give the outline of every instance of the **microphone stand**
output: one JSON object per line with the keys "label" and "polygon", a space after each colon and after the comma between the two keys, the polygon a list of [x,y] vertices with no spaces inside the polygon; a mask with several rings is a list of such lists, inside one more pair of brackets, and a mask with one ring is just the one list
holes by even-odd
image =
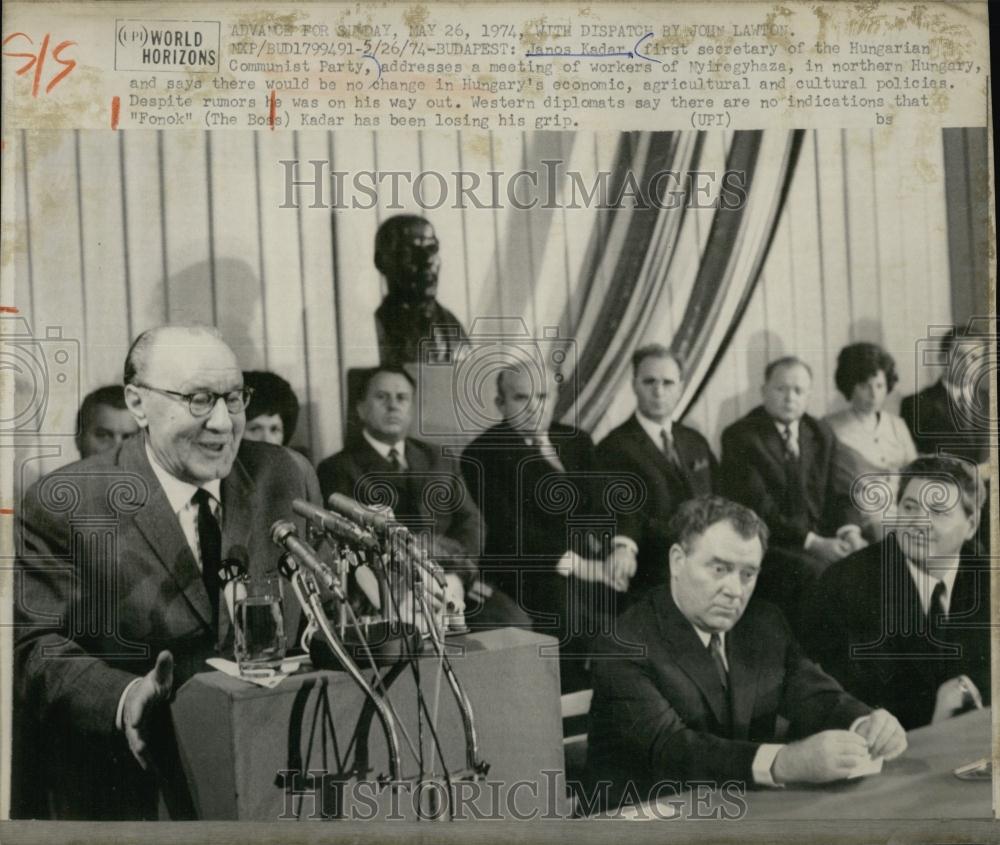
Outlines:
{"label": "microphone stand", "polygon": [[[389,760],[389,783],[398,784],[401,779],[401,762],[395,720],[382,697],[370,686],[334,631],[323,609],[319,588],[314,577],[302,567],[291,553],[286,553],[283,559],[285,574],[290,580],[297,598],[308,621],[306,633],[319,631],[323,635],[342,666],[370,701],[379,717],[387,741]],[[380,782],[385,782],[385,776],[379,776]]]}
{"label": "microphone stand", "polygon": [[[389,570],[410,577],[412,584],[412,593],[416,598],[420,613],[425,621],[430,641],[461,715],[466,745],[465,762],[467,767],[455,776],[463,780],[484,780],[491,766],[480,757],[478,736],[472,704],[456,675],[446,651],[442,626],[430,607],[425,594],[423,576],[427,575],[440,584],[445,580],[440,566],[428,556],[414,535],[402,524],[394,520],[385,520],[380,524],[373,525],[374,531],[380,540],[381,553],[373,552],[371,556],[380,585],[387,594],[392,594],[389,585]],[[328,530],[315,520],[309,520],[310,527],[318,534],[324,534],[341,550],[353,546],[351,541]],[[385,600],[392,601],[391,595],[383,596],[383,609],[391,607]],[[352,518],[344,517],[356,525]]]}

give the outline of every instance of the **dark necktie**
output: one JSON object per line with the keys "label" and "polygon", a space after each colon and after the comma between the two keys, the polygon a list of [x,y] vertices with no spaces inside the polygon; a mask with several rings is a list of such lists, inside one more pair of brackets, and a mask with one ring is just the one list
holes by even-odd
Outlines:
{"label": "dark necktie", "polygon": [[944,601],[945,597],[945,586],[943,582],[938,580],[933,588],[929,605],[929,609],[928,616],[930,629],[935,630],[941,627],[947,617]]}
{"label": "dark necktie", "polygon": [[722,648],[721,639],[717,633],[712,633],[709,642],[709,650],[716,667],[716,670],[723,688],[728,691],[728,673],[722,652]]}
{"label": "dark necktie", "polygon": [[200,488],[191,499],[198,509],[197,524],[203,580],[211,604],[213,631],[217,628],[219,616],[219,597],[220,583],[219,572],[221,564],[221,532],[219,524],[211,508],[211,494]]}
{"label": "dark necktie", "polygon": [[670,462],[678,471],[683,472],[683,466],[678,452],[677,451],[673,440],[667,432],[665,428],[661,428],[661,434],[662,450]]}
{"label": "dark necktie", "polygon": [[791,461],[798,460],[800,455],[797,439],[794,435],[790,424],[783,424],[781,428],[781,433],[784,443],[785,459]]}
{"label": "dark necktie", "polygon": [[389,449],[388,460],[393,471],[396,472],[400,471],[401,465],[398,448],[393,447]]}

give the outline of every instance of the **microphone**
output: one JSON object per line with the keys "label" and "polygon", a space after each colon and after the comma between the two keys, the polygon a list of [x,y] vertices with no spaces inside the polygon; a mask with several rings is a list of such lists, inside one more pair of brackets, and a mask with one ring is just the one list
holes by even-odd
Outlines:
{"label": "microphone", "polygon": [[321,508],[303,499],[294,499],[292,503],[292,510],[312,524],[317,528],[338,539],[376,553],[379,549],[378,540],[368,531],[351,521]]}
{"label": "microphone", "polygon": [[362,505],[354,499],[339,493],[332,493],[327,502],[330,509],[360,525],[364,528],[382,534],[386,533],[390,528],[401,527],[400,523],[375,510]]}
{"label": "microphone", "polygon": [[438,564],[423,555],[416,544],[416,539],[404,524],[377,511],[366,507],[350,497],[335,492],[327,499],[330,508],[371,531],[384,535],[391,530],[401,530],[407,539],[407,547],[418,567],[428,574],[444,589],[447,583],[443,572]]}
{"label": "microphone", "polygon": [[296,526],[290,520],[277,520],[271,527],[271,538],[273,542],[293,556],[298,563],[304,567],[336,596],[340,601],[346,601],[340,582],[329,566],[320,560],[309,546],[298,538]]}

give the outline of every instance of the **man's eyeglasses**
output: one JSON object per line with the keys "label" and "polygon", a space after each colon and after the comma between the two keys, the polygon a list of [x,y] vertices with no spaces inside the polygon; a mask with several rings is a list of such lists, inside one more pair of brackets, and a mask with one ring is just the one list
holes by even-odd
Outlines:
{"label": "man's eyeglasses", "polygon": [[207,391],[201,391],[193,393],[184,393],[163,389],[140,383],[134,383],[135,387],[143,388],[179,399],[187,403],[191,414],[196,417],[208,416],[213,410],[219,400],[223,400],[229,413],[234,415],[244,412],[250,401],[253,393],[253,388],[247,387],[225,393],[218,393]]}

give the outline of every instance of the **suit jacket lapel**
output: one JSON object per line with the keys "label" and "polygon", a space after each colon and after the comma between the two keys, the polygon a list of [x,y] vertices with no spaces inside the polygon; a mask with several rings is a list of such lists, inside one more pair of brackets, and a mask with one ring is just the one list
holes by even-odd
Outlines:
{"label": "suit jacket lapel", "polygon": [[[631,433],[646,461],[655,465],[669,478],[677,479],[689,493],[691,488],[684,467],[679,468],[671,462],[658,443],[653,441],[634,415],[630,419],[632,426]],[[683,464],[683,460],[675,436],[674,443]]]}
{"label": "suit jacket lapel", "polygon": [[758,656],[761,642],[738,624],[726,636],[727,659],[729,667],[730,690],[732,706],[733,739],[748,739],[750,725],[756,693],[760,663]]}
{"label": "suit jacket lapel", "polygon": [[[785,453],[784,442],[775,422],[766,412],[762,410],[759,422],[761,439],[765,448],[779,466],[784,466],[785,460]],[[800,444],[802,430],[800,424]]]}
{"label": "suit jacket lapel", "polygon": [[211,628],[211,605],[196,561],[178,520],[147,458],[144,437],[139,436],[131,439],[122,449],[121,460],[124,469],[139,474],[146,481],[151,496],[144,507],[135,514],[135,523],[193,611],[207,628]]}
{"label": "suit jacket lapel", "polygon": [[804,417],[799,420],[799,449],[800,453],[799,464],[799,473],[802,489],[806,489],[808,479],[806,475],[807,470],[815,466],[815,461],[818,444],[811,426],[807,425]]}
{"label": "suit jacket lapel", "polygon": [[721,685],[713,659],[690,623],[676,607],[668,587],[664,587],[658,602],[660,627],[668,653],[697,686],[708,703],[718,722],[722,725],[727,725],[729,720],[729,707],[726,697],[727,693]]}
{"label": "suit jacket lapel", "polygon": [[683,427],[679,424],[674,424],[672,432],[675,449],[680,460],[680,465],[677,469],[684,483],[688,497],[694,496],[694,483],[689,468],[688,461],[686,457],[688,443],[687,442],[687,433]]}
{"label": "suit jacket lapel", "polygon": [[430,467],[425,453],[414,446],[408,437],[404,446],[407,469],[404,473],[400,483],[407,489],[411,509],[415,509],[417,513],[410,515],[425,518],[432,516],[424,499],[423,493],[429,479],[418,477],[428,472]]}

